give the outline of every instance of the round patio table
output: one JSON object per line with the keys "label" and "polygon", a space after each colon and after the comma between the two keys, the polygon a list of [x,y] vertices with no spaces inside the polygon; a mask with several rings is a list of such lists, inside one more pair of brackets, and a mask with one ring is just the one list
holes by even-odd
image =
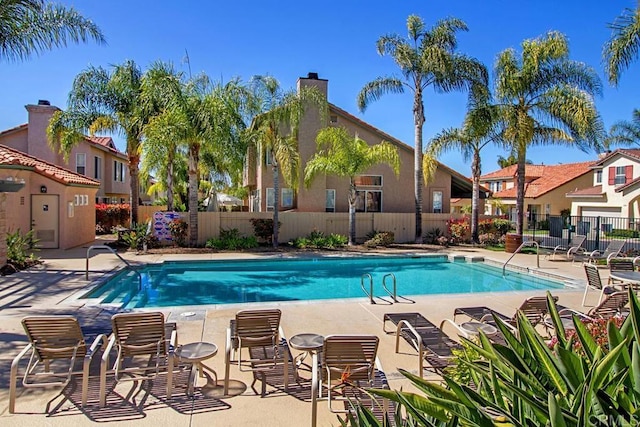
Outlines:
{"label": "round patio table", "polygon": [[[323,347],[324,337],[321,335],[313,333],[302,333],[290,337],[289,344],[293,349],[304,351],[295,358],[296,367],[298,368],[302,365],[304,360],[314,352],[320,351]],[[310,366],[305,364],[308,368]]]}
{"label": "round patio table", "polygon": [[193,367],[190,376],[187,394],[192,397],[194,388],[197,381],[197,373],[201,377],[205,377],[204,370],[207,370],[213,374],[214,378],[214,386],[217,386],[217,374],[215,370],[203,364],[202,362],[215,356],[218,352],[218,348],[216,344],[207,342],[195,342],[180,346],[176,351],[176,356],[183,362],[191,363]]}

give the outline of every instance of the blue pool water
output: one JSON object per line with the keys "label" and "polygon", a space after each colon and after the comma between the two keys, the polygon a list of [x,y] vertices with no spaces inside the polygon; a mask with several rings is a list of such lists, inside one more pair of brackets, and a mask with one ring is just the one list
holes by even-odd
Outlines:
{"label": "blue pool water", "polygon": [[[101,286],[86,294],[83,298],[99,299],[102,303],[119,304],[126,308],[134,308],[277,301],[314,300],[366,297],[361,288],[361,279],[364,274],[370,274],[374,280],[374,296],[385,296],[382,285],[383,277],[392,272],[396,278],[398,295],[406,296],[430,294],[465,293],[545,289],[561,288],[563,284],[524,273],[510,272],[503,278],[502,269],[482,263],[449,262],[446,257],[382,257],[340,258],[309,259],[176,262],[149,265],[141,269],[142,281],[131,270],[123,270]],[[392,279],[387,277],[387,287],[392,290]],[[365,287],[369,290],[369,280],[365,279]]]}

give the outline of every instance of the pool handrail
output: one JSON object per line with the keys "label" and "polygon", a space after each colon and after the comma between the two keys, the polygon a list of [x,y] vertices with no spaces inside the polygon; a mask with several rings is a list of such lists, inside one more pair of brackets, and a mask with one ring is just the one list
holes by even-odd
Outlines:
{"label": "pool handrail", "polygon": [[[394,273],[388,273],[383,276],[382,284],[384,289],[387,293],[392,298],[395,303],[400,303],[399,298],[400,298],[411,303],[415,303],[415,301],[405,297],[397,295],[397,282],[396,277]],[[391,277],[393,280],[393,291],[389,290],[386,285],[386,281],[387,277]]]}
{"label": "pool handrail", "polygon": [[89,280],[89,259],[90,253],[94,250],[106,250],[112,253],[122,261],[126,266],[128,268],[132,271],[138,275],[139,279],[140,285],[142,285],[142,274],[137,270],[125,259],[118,254],[116,250],[107,245],[92,245],[87,249],[86,258],[85,280]]}
{"label": "pool handrail", "polygon": [[503,265],[502,270],[502,275],[504,278],[506,274],[505,272],[507,264],[511,261],[511,260],[523,247],[527,246],[532,245],[536,246],[536,256],[537,266],[538,270],[540,268],[539,255],[539,245],[537,241],[533,240],[529,240],[527,241],[523,241],[521,244],[513,253],[507,260]]}
{"label": "pool handrail", "polygon": [[[363,291],[369,298],[371,304],[376,304],[373,298],[373,278],[371,274],[370,273],[366,273],[361,276],[361,287]],[[370,290],[368,293],[365,288],[364,281],[365,277],[369,277],[369,286]]]}

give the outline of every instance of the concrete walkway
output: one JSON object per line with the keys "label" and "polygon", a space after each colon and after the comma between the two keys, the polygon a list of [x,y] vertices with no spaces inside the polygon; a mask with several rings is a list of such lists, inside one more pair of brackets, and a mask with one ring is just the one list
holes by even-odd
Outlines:
{"label": "concrete walkway", "polygon": [[[79,381],[74,381],[62,391],[58,388],[42,389],[26,389],[19,385],[16,414],[8,414],[8,388],[10,363],[27,341],[20,322],[24,316],[39,314],[70,314],[78,317],[82,325],[98,329],[109,326],[111,316],[117,309],[85,305],[71,296],[110,274],[123,264],[113,254],[101,253],[93,255],[90,260],[90,281],[84,278],[86,247],[65,251],[42,250],[39,254],[45,261],[42,267],[0,278],[0,373],[0,425],[25,426],[62,426],[117,422],[121,425],[146,426],[298,426],[311,424],[310,373],[302,371],[300,384],[293,383],[287,393],[275,385],[267,385],[267,394],[263,397],[251,388],[252,376],[232,365],[230,375],[234,397],[222,398],[218,389],[199,387],[192,399],[185,394],[186,372],[177,374],[177,390],[168,401],[160,381],[140,384],[132,382],[120,384],[109,394],[107,408],[99,409],[97,402],[98,378],[91,377],[89,403],[84,409],[80,404]],[[382,317],[387,312],[416,311],[422,313],[435,324],[452,317],[454,307],[469,305],[485,305],[510,315],[532,292],[511,292],[417,297],[416,304],[370,305],[365,298],[339,301],[264,303],[249,306],[278,307],[283,311],[282,326],[287,337],[304,332],[313,332],[321,334],[374,334],[380,337],[379,357],[390,381],[391,388],[412,388],[396,370],[400,367],[417,373],[418,361],[414,351],[403,341],[399,354],[394,353],[395,338],[382,332]],[[166,318],[177,323],[179,342],[209,341],[219,345],[219,354],[204,363],[216,370],[221,381],[224,376],[224,353],[225,331],[239,306],[210,306],[162,308]],[[138,255],[128,252],[122,255],[132,263],[159,262],[163,260],[241,258],[266,256],[270,254],[223,253],[188,255]],[[540,271],[584,282],[584,271],[579,265],[568,262],[553,262],[540,257]],[[451,253],[484,257],[503,263],[511,254],[459,247],[451,249]],[[554,291],[563,305],[580,309],[583,288],[567,289]],[[318,406],[318,426],[339,425],[335,414],[329,412],[324,400]],[[535,255],[517,254],[511,262],[515,265],[537,269]],[[597,296],[594,291],[588,302],[595,303]],[[608,270],[603,270],[603,281]],[[454,330],[445,330],[453,336]]]}

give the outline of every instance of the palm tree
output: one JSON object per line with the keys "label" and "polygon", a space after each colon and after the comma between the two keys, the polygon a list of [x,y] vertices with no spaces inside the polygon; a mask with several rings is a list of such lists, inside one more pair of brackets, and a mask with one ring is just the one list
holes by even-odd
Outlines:
{"label": "palm tree", "polygon": [[101,67],[90,67],[76,76],[69,96],[67,111],[57,111],[51,119],[47,131],[49,142],[67,156],[71,150],[82,138],[87,130],[92,134],[103,132],[117,132],[126,138],[126,152],[128,156],[131,194],[131,223],[138,223],[139,179],[139,167],[144,127],[156,113],[142,97],[143,73],[134,61],[128,60],[122,64],[114,66],[111,73]]}
{"label": "palm tree", "polygon": [[[481,162],[480,151],[489,144],[501,142],[501,136],[498,110],[495,106],[489,105],[487,100],[472,99],[471,108],[467,114],[461,128],[446,129],[432,139],[427,148],[427,154],[432,157],[438,157],[441,153],[451,150],[460,150],[465,160],[472,159],[471,168],[472,178],[471,228],[472,241],[478,243],[479,197],[479,182],[481,174]],[[429,158],[426,154],[424,158]]]}
{"label": "palm tree", "polygon": [[387,93],[403,93],[407,90],[413,93],[413,112],[415,132],[414,143],[414,190],[416,221],[415,239],[418,244],[422,238],[422,198],[423,162],[422,158],[424,113],[424,91],[430,86],[438,92],[447,92],[466,89],[477,83],[487,84],[488,78],[486,68],[477,60],[456,52],[457,44],[456,35],[457,31],[467,31],[467,25],[457,18],[450,18],[439,21],[431,29],[427,29],[422,19],[414,15],[410,15],[407,20],[408,38],[404,38],[398,35],[386,35],[379,38],[377,42],[378,54],[391,56],[400,69],[402,77],[380,77],[366,84],[358,94],[357,101],[360,111],[364,112],[369,104]]}
{"label": "palm tree", "polygon": [[273,222],[273,248],[278,246],[280,184],[279,181],[281,173],[286,184],[294,191],[298,189],[300,158],[298,149],[297,132],[299,123],[304,113],[307,108],[319,108],[322,116],[326,113],[327,105],[326,99],[316,88],[303,87],[298,94],[292,90],[283,90],[277,80],[271,76],[254,76],[250,82],[255,98],[260,104],[259,113],[252,122],[251,129],[260,151],[271,160],[273,175],[274,201]]}
{"label": "palm tree", "polygon": [[[518,161],[516,156],[512,153],[508,157],[504,157],[500,155],[498,157],[497,163],[500,168],[503,169],[510,166],[515,165],[516,165]],[[534,163],[530,160],[526,159],[524,164],[528,164],[530,165]]]}
{"label": "palm tree", "polygon": [[634,109],[631,121],[620,121],[613,124],[610,129],[609,133],[604,141],[604,148],[608,150],[612,145],[622,145],[627,146],[633,144],[640,145],[640,110]]}
{"label": "palm tree", "polygon": [[85,42],[91,39],[101,44],[105,44],[105,39],[101,31],[96,24],[84,17],[75,10],[61,5],[46,3],[41,0],[1,0],[0,5],[0,61],[23,61],[33,55],[59,47],[65,47],[69,41],[74,43]]}
{"label": "palm tree", "polygon": [[238,80],[233,80],[227,83],[212,83],[205,74],[186,80],[182,73],[174,72],[170,65],[164,65],[165,69],[171,71],[164,78],[164,88],[158,92],[163,99],[164,110],[154,119],[161,123],[172,124],[165,131],[168,137],[185,146],[188,153],[188,174],[189,178],[188,197],[189,223],[189,246],[196,246],[198,239],[198,199],[200,155],[202,149],[220,153],[219,156],[230,156],[241,151],[233,148],[237,135],[244,126],[241,110],[244,102],[242,98],[245,95]]}
{"label": "palm tree", "polygon": [[557,32],[551,32],[542,37],[522,42],[521,58],[517,56],[513,49],[507,49],[498,55],[495,72],[496,76],[496,95],[504,128],[503,137],[508,147],[518,157],[517,170],[516,232],[521,235],[523,230],[524,208],[525,165],[527,148],[532,145],[560,144],[575,145],[583,149],[597,145],[598,141],[604,133],[601,120],[594,103],[593,96],[601,92],[601,84],[594,70],[582,63],[570,60],[568,44],[565,36]]}
{"label": "palm tree", "polygon": [[320,130],[316,138],[318,152],[306,163],[304,180],[305,186],[309,186],[318,174],[332,175],[349,178],[350,185],[348,194],[349,212],[349,234],[348,245],[355,245],[356,233],[355,223],[356,215],[356,189],[355,178],[376,164],[385,163],[389,165],[397,176],[400,170],[400,161],[397,147],[385,141],[371,146],[357,136],[352,137],[345,128],[338,128],[331,127]]}
{"label": "palm tree", "polygon": [[612,32],[612,37],[605,45],[603,51],[606,71],[609,82],[615,86],[618,84],[621,72],[629,67],[631,63],[637,59],[640,48],[640,4],[635,9],[625,8],[622,14],[615,19],[614,23],[608,25]]}

